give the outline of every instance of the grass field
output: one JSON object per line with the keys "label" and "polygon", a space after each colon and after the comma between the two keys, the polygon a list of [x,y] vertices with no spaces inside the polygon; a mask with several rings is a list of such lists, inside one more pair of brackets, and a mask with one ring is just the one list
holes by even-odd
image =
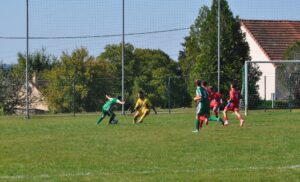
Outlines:
{"label": "grass field", "polygon": [[29,120],[25,120],[20,117],[0,117],[0,181],[125,181],[129,182],[136,181],[282,181],[300,181],[300,111],[289,112],[285,111],[252,111],[249,116],[245,118],[247,125],[243,128],[239,128],[239,123],[233,115],[229,115],[231,122],[229,126],[223,127],[216,123],[211,123],[203,128],[200,134],[195,134],[191,132],[194,128],[194,116],[191,110],[171,115],[166,114],[150,115],[143,124],[135,125],[131,124],[132,116],[118,116],[120,124],[116,125],[107,125],[107,118],[98,126],[94,125],[98,116],[94,115],[62,116],[36,116]]}

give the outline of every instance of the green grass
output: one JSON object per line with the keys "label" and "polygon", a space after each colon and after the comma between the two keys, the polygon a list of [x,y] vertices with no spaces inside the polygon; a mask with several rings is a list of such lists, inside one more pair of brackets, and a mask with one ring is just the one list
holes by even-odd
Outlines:
{"label": "green grass", "polygon": [[20,117],[0,117],[0,181],[107,181],[111,182],[116,181],[214,181],[300,181],[300,111],[291,112],[285,111],[251,111],[249,116],[245,117],[246,127],[240,128],[237,120],[231,113],[229,116],[231,121],[229,126],[223,127],[213,122],[203,128],[200,134],[195,134],[191,132],[194,128],[194,114],[190,111],[169,115],[168,114],[150,115],[142,125],[131,125],[132,116],[118,116],[120,124],[108,126],[106,118],[99,126],[95,125],[98,115],[79,115],[75,117],[67,116],[53,116],[41,117],[36,116],[29,120],[25,120]]}

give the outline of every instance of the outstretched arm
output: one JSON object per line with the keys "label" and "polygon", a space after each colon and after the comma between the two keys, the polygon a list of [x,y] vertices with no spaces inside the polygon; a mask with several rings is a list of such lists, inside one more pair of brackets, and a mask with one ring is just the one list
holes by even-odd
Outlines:
{"label": "outstretched arm", "polygon": [[106,95],[105,95],[108,100],[112,99],[111,98],[110,96]]}
{"label": "outstretched arm", "polygon": [[122,101],[118,100],[117,103],[123,105],[125,104],[125,101]]}

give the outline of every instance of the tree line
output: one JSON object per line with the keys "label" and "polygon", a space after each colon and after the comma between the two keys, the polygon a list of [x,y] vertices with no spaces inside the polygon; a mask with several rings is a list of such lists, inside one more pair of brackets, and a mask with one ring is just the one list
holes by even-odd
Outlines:
{"label": "tree line", "polygon": [[[136,93],[141,89],[145,91],[154,105],[158,107],[167,107],[170,99],[171,107],[188,107],[192,105],[192,99],[195,93],[195,79],[207,80],[210,85],[217,85],[217,0],[213,0],[212,7],[202,6],[198,15],[190,28],[189,35],[184,38],[178,61],[173,60],[163,50],[138,48],[129,43],[125,44],[125,97],[128,103],[133,103],[136,98]],[[121,95],[121,64],[122,48],[121,44],[110,44],[105,47],[104,51],[97,56],[91,56],[86,48],[79,48],[69,53],[64,51],[58,58],[48,54],[44,49],[31,54],[29,58],[29,76],[37,75],[38,80],[44,80],[39,85],[41,91],[46,98],[49,107],[52,112],[89,111],[99,110],[101,105],[105,102],[104,94]],[[229,86],[233,79],[238,81],[240,88],[242,87],[242,69],[245,61],[251,59],[249,55],[249,47],[241,30],[239,17],[234,17],[226,0],[221,1],[221,90],[227,98]],[[0,89],[1,93],[0,102],[0,107],[8,113],[13,112],[13,107],[16,103],[15,93],[24,83],[25,55],[18,53],[18,64],[12,66],[11,70],[0,69]],[[261,74],[257,67],[252,66],[250,71],[254,76],[250,83],[251,97],[259,98],[256,84]]]}

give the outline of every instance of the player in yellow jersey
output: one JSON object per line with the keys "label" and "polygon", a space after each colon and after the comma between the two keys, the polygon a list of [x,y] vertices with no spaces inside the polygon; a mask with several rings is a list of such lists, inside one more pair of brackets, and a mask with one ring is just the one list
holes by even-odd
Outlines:
{"label": "player in yellow jersey", "polygon": [[156,115],[157,113],[155,109],[152,105],[150,101],[145,97],[145,93],[143,91],[139,91],[138,96],[138,100],[136,102],[134,109],[131,111],[134,112],[136,111],[135,116],[134,114],[133,124],[140,123],[142,123],[144,119],[147,115],[149,115],[151,109],[153,109]]}

